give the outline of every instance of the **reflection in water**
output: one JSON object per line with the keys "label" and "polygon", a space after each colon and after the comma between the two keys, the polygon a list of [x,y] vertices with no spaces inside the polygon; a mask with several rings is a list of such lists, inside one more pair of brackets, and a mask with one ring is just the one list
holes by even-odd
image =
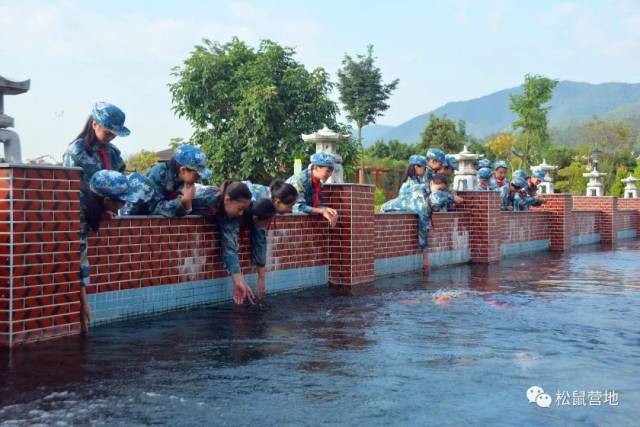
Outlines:
{"label": "reflection in water", "polygon": [[[426,277],[419,274],[392,277],[354,288],[321,288],[274,297],[259,305],[249,307],[215,306],[95,328],[88,339],[73,338],[0,353],[0,423],[16,424],[136,424],[245,424],[278,425],[285,424],[536,425],[597,424],[632,425],[640,415],[639,345],[640,243],[633,243],[612,252],[578,250],[570,254],[539,254],[509,259],[490,265],[475,264],[434,270]],[[524,392],[534,383],[548,390],[616,389],[620,394],[620,407],[538,409],[527,402]]]}

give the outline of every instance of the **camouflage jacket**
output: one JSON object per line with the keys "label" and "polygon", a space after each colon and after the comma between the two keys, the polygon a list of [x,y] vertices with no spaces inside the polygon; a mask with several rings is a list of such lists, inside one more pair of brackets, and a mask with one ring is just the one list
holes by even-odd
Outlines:
{"label": "camouflage jacket", "polygon": [[176,181],[174,172],[169,167],[167,163],[160,163],[155,165],[147,172],[146,176],[151,180],[153,188],[153,195],[149,203],[149,214],[161,215],[167,217],[180,217],[186,215],[187,213],[179,197],[182,194],[183,182]]}
{"label": "camouflage jacket", "polygon": [[[294,213],[304,213],[311,214],[313,207],[313,203],[315,195],[315,190],[312,184],[311,169],[309,168],[289,178],[286,182],[293,185],[298,192],[299,196],[297,201],[294,205],[292,211]],[[322,194],[320,191],[318,208],[322,206]],[[320,189],[324,185],[320,182]]]}
{"label": "camouflage jacket", "polygon": [[[82,168],[81,179],[81,195],[80,200],[82,205],[86,207],[86,195],[89,190],[89,183],[92,176],[97,172],[104,169],[114,170],[123,173],[125,170],[125,164],[118,149],[113,144],[109,143],[104,144],[100,143],[96,143],[91,147],[86,144],[84,139],[77,139],[70,144],[63,156],[63,165],[66,167],[78,167]],[[110,164],[106,167],[99,152],[100,148],[103,148]]]}

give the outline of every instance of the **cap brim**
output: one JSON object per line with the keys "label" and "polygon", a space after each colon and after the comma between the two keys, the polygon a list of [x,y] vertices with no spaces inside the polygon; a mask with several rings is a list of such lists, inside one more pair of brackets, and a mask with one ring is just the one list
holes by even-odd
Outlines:
{"label": "cap brim", "polygon": [[109,128],[105,128],[105,129],[119,137],[125,137],[130,135],[130,130],[126,127],[124,126],[118,129]]}

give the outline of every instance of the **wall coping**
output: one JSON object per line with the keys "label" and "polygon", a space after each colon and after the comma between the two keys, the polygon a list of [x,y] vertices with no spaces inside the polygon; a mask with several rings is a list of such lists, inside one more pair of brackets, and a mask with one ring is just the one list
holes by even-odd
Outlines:
{"label": "wall coping", "polygon": [[371,188],[375,188],[375,185],[371,184],[367,184],[349,183],[328,183],[323,185],[323,187],[338,187],[343,186],[356,187]]}
{"label": "wall coping", "polygon": [[53,165],[48,165],[26,164],[2,163],[0,163],[0,168],[11,168],[32,169],[36,169],[59,170],[83,170],[79,167],[68,167]]}

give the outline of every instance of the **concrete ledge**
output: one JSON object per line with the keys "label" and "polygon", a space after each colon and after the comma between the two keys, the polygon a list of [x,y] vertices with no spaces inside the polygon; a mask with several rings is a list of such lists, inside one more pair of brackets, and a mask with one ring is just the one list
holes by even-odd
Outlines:
{"label": "concrete ledge", "polygon": [[[232,295],[232,281],[227,277],[211,280],[202,280],[170,285],[154,286],[93,294],[88,296],[93,315],[92,326],[108,323],[125,319],[215,303],[230,302]],[[299,289],[325,285],[328,281],[328,266],[295,269],[267,272],[267,293],[272,294]],[[256,274],[245,275],[246,282],[255,289],[257,278]]]}
{"label": "concrete ledge", "polygon": [[546,239],[542,240],[519,242],[503,244],[501,246],[501,254],[502,258],[514,256],[522,254],[535,252],[542,251],[546,251],[550,249],[550,240]]}
{"label": "concrete ledge", "polygon": [[600,234],[584,234],[582,235],[575,235],[571,237],[572,246],[588,245],[590,244],[599,243],[601,240]]}

